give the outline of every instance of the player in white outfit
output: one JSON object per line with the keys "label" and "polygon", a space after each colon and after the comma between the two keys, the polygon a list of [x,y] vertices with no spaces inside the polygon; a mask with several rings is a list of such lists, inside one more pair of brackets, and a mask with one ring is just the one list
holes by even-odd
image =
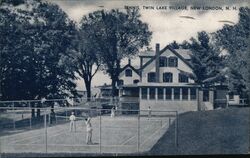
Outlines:
{"label": "player in white outfit", "polygon": [[87,133],[86,138],[86,143],[89,144],[93,144],[92,141],[92,130],[93,132],[92,126],[90,121],[91,119],[89,116],[86,120],[85,118],[86,129]]}
{"label": "player in white outfit", "polygon": [[115,115],[115,111],[114,106],[111,110],[111,117],[114,117]]}
{"label": "player in white outfit", "polygon": [[70,131],[71,133],[73,131],[73,127],[76,133],[76,126],[75,122],[76,118],[74,114],[74,112],[72,112],[69,118],[70,122]]}

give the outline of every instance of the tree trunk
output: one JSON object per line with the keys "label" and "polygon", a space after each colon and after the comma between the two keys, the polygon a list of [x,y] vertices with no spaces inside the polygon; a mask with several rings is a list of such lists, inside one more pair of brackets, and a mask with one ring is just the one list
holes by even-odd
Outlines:
{"label": "tree trunk", "polygon": [[54,113],[54,102],[50,102],[48,103],[52,105],[50,105],[51,107],[51,113]]}
{"label": "tree trunk", "polygon": [[91,101],[91,81],[92,79],[87,80],[89,79],[84,77],[83,77],[86,89],[87,93],[87,101]]}
{"label": "tree trunk", "polygon": [[31,108],[31,118],[35,118],[35,112],[34,103],[31,102],[30,104]]}
{"label": "tree trunk", "polygon": [[41,105],[43,103],[38,103],[37,108],[37,113],[36,117],[39,118],[41,117],[41,111],[40,113],[41,109],[40,111]]}
{"label": "tree trunk", "polygon": [[112,98],[115,97],[115,88],[116,90],[115,84],[116,82],[114,78],[111,78],[112,82],[111,86],[112,84],[112,92],[111,90],[112,94]]}
{"label": "tree trunk", "polygon": [[37,111],[37,118],[40,118],[41,117],[40,108],[38,106]]}
{"label": "tree trunk", "polygon": [[87,93],[87,101],[91,101],[91,80],[85,80],[85,85]]}

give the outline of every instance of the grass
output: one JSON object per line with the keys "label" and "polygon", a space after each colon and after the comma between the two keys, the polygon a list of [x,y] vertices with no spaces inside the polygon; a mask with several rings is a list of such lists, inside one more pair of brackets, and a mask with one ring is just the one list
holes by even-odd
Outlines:
{"label": "grass", "polygon": [[174,130],[173,126],[170,126],[169,130],[164,134],[147,154],[152,155],[195,155],[218,154],[247,154],[249,151],[249,137],[250,129],[249,131],[250,119],[249,120],[250,112],[250,108],[229,108],[227,109],[222,109],[210,111],[189,112],[180,115],[178,123],[178,147],[175,147],[173,139],[174,135]]}

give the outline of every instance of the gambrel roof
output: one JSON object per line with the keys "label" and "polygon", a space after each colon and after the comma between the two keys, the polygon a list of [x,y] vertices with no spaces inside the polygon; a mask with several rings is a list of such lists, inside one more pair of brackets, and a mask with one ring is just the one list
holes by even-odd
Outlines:
{"label": "gambrel roof", "polygon": [[[186,64],[192,69],[193,69],[191,64],[187,61],[190,60],[191,56],[191,52],[188,50],[186,50],[180,49],[180,53],[181,52],[184,54],[182,55],[176,51],[178,50],[178,49],[176,50],[171,47],[171,46],[168,45],[165,47],[161,50],[160,49],[159,55],[163,54],[167,49],[171,51],[174,54]],[[154,52],[154,56],[152,56],[150,60],[143,65],[140,69],[140,71],[144,69],[146,67],[156,59],[156,56]],[[146,57],[144,56],[146,55],[148,57],[150,57],[152,53],[151,50],[147,55],[146,54],[144,55],[141,55],[141,57]]]}

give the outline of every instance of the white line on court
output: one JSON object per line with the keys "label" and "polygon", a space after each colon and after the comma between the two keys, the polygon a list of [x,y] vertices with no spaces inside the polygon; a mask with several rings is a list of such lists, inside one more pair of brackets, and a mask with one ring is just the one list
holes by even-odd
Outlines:
{"label": "white line on court", "polygon": [[[121,144],[121,145],[125,145],[127,143],[132,139],[136,137],[138,135],[135,135],[131,137],[127,140],[124,140],[126,141]],[[140,132],[143,132],[145,131],[150,128],[143,128],[145,129]],[[153,124],[152,122],[150,125]]]}
{"label": "white line on court", "polygon": [[144,142],[146,142],[151,139],[154,135],[160,131],[165,127],[166,127],[167,123],[166,122],[163,126],[163,127],[160,128],[151,135],[152,136],[147,137],[147,139],[141,144],[139,145],[142,146],[146,143]]}
{"label": "white line on court", "polygon": [[[99,144],[85,145],[80,145],[82,144],[77,145],[73,145],[69,144],[70,145],[64,144],[47,144],[51,146],[56,146],[71,147],[88,147],[95,146],[99,147]],[[128,146],[133,146],[133,147],[136,145],[102,145],[102,147],[112,147],[121,146],[119,147]],[[16,145],[20,146],[19,145],[25,146],[29,146],[32,144],[16,144]],[[45,144],[33,144],[31,145],[34,146],[32,145],[36,146],[40,146]]]}

